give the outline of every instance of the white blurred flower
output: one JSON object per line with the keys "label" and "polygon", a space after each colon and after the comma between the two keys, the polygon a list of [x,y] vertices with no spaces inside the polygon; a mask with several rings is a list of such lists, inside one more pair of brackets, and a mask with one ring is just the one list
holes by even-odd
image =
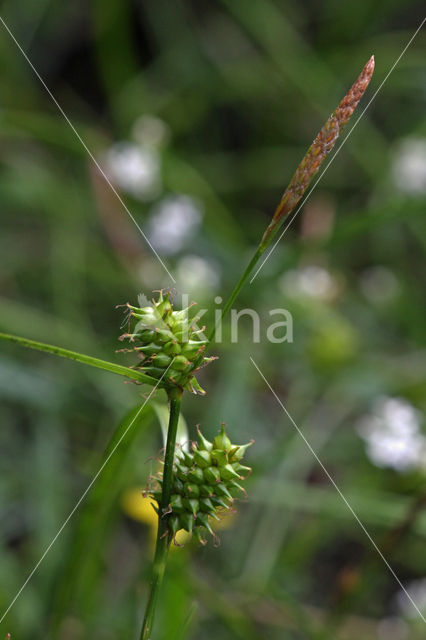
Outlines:
{"label": "white blurred flower", "polygon": [[287,271],[280,280],[280,288],[284,293],[293,297],[304,296],[324,300],[329,300],[333,298],[338,291],[338,285],[336,280],[327,270],[322,267],[314,265],[311,265]]}
{"label": "white blurred flower", "polygon": [[185,290],[192,292],[205,289],[214,290],[219,286],[219,277],[218,273],[210,262],[198,256],[192,255],[188,255],[179,260],[177,267],[177,277],[181,287]]}
{"label": "white blurred flower", "polygon": [[168,125],[163,120],[151,115],[143,115],[136,120],[132,129],[132,135],[135,141],[139,143],[141,146],[156,147],[163,145],[168,139],[170,134]]}
{"label": "white blurred flower", "polygon": [[426,139],[422,138],[407,138],[401,142],[394,156],[392,166],[392,175],[395,185],[402,191],[412,194],[422,194],[426,193]]}
{"label": "white blurred flower", "polygon": [[394,273],[388,268],[381,266],[373,266],[363,271],[360,280],[360,287],[363,294],[372,302],[381,304],[392,300],[398,292],[399,286],[398,280]]}
{"label": "white blurred flower", "polygon": [[148,224],[148,237],[156,249],[164,254],[172,255],[178,253],[188,241],[192,239],[196,233],[201,223],[202,217],[202,212],[199,206],[194,199],[188,196],[180,195],[165,198],[153,208]]}
{"label": "white blurred flower", "polygon": [[[406,589],[417,606],[420,610],[422,612],[426,614],[426,578],[420,578],[422,579],[415,580],[406,585]],[[397,593],[396,600],[398,608],[402,614],[408,618],[418,618],[418,613],[402,589]]]}
{"label": "white blurred flower", "polygon": [[377,626],[377,634],[378,640],[408,640],[409,636],[409,629],[407,623],[399,617],[389,617],[381,620]]}
{"label": "white blurred flower", "polygon": [[389,398],[385,397],[378,399],[372,413],[364,417],[359,423],[357,429],[361,437],[365,440],[367,455],[376,466],[383,467],[390,467],[400,472],[418,468],[426,468],[426,438],[420,431],[420,420],[418,411],[405,401],[398,398]]}
{"label": "white blurred flower", "polygon": [[143,200],[150,199],[158,193],[160,185],[160,164],[157,152],[148,148],[143,148],[135,144],[127,142],[118,142],[111,146],[106,155],[105,166],[106,172],[112,182],[125,191],[137,198]]}

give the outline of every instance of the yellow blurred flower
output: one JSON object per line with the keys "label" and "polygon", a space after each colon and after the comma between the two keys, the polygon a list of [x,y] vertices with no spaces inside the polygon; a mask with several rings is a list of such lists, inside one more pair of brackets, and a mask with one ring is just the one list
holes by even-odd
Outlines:
{"label": "yellow blurred flower", "polygon": [[232,510],[224,511],[218,513],[220,520],[210,519],[211,525],[214,531],[218,531],[226,529],[230,527],[233,523],[236,517],[236,512]]}
{"label": "yellow blurred flower", "polygon": [[[144,497],[141,488],[132,488],[125,491],[121,499],[121,505],[124,512],[127,516],[135,520],[143,523],[149,526],[152,546],[154,546],[157,534],[158,522],[157,515],[152,505],[156,503],[152,497]],[[176,533],[175,542],[179,545],[186,545],[191,539],[191,534],[182,529]],[[178,548],[172,545],[171,548]]]}
{"label": "yellow blurred flower", "polygon": [[[144,497],[142,489],[135,487],[126,490],[121,497],[121,506],[124,513],[129,517],[148,526],[150,531],[150,538],[152,546],[154,546],[157,534],[158,523],[157,516],[152,505],[156,503],[152,497]],[[216,531],[222,530],[231,526],[235,518],[235,513],[229,511],[220,515],[220,521],[211,519],[211,526]],[[183,529],[180,529],[175,536],[175,543],[182,546],[188,544],[191,539],[192,535]],[[172,549],[177,547],[175,545],[171,545]]]}
{"label": "yellow blurred flower", "polygon": [[157,523],[157,516],[152,505],[156,502],[150,497],[144,497],[141,488],[132,488],[126,490],[122,496],[121,503],[122,508],[125,514],[133,519],[148,525],[155,530],[154,534],[156,533]]}

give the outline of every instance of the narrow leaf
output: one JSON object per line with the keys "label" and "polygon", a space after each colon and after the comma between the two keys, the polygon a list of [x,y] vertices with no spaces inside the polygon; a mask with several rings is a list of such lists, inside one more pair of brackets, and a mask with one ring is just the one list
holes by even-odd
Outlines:
{"label": "narrow leaf", "polygon": [[163,388],[163,385],[150,376],[124,366],[113,363],[66,349],[17,336],[3,333],[0,333],[0,340],[3,340],[16,343],[22,346],[33,349],[49,353],[63,357],[120,375],[136,381],[154,386],[158,384],[159,388]]}
{"label": "narrow leaf", "polygon": [[[159,421],[161,427],[164,445],[166,447],[169,418],[169,408],[165,405],[155,402],[151,402],[151,405],[155,412]],[[180,412],[179,418],[176,439],[176,443],[180,445],[184,450],[188,450],[189,435],[187,425],[184,416]]]}

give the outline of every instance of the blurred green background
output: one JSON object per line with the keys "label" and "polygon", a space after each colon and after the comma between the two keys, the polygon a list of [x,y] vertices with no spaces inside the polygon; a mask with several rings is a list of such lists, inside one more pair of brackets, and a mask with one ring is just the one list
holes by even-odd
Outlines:
{"label": "blurred green background", "polygon": [[[419,607],[426,616],[426,430],[420,415],[426,404],[424,302],[426,227],[426,36],[422,29],[255,281],[244,288],[236,308],[251,307],[261,315],[261,341],[253,344],[250,318],[241,318],[238,344],[231,344],[228,323],[214,352],[221,358],[199,376],[208,396],[186,398],[183,409],[191,437],[198,422],[211,437],[225,420],[234,442],[256,439],[247,461],[255,470],[247,484],[250,500],[241,502],[234,520],[220,531],[221,547],[188,545],[171,553],[155,634],[156,639],[414,639],[424,637],[424,624],[248,358],[252,356]],[[210,313],[202,318],[211,326],[217,295],[225,299],[252,253],[287,182],[314,136],[374,52],[376,73],[350,127],[382,81],[423,18],[421,2],[239,0],[166,2],[162,0],[72,2],[2,2],[1,15],[177,280],[176,299],[184,292]],[[115,305],[173,284],[4,28],[0,24],[0,203],[0,329],[122,363],[131,361],[116,352],[122,315]],[[105,448],[119,421],[125,426],[146,391],[106,373],[3,343],[0,348],[1,429],[0,434],[0,611],[6,609],[99,468]],[[66,640],[136,638],[146,598],[152,550],[152,514],[143,509],[141,493],[162,443],[157,416],[149,404],[1,624],[0,637]],[[277,345],[266,340],[270,309],[287,308],[293,317],[293,341]]]}

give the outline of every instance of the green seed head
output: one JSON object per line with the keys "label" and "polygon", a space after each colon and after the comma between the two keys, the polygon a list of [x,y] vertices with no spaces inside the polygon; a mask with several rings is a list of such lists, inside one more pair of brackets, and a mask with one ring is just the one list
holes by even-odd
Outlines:
{"label": "green seed head", "polygon": [[206,484],[200,485],[199,492],[200,496],[205,497],[210,497],[215,494],[213,494],[213,488]]}
{"label": "green seed head", "polygon": [[211,466],[213,467],[209,467],[205,468],[203,472],[206,483],[210,485],[214,485],[221,480],[221,477],[220,473],[219,468]]}
{"label": "green seed head", "polygon": [[193,456],[195,464],[199,467],[203,469],[212,465],[212,460],[211,456],[208,451],[200,451],[196,449],[193,452]]}
{"label": "green seed head", "polygon": [[137,307],[127,304],[128,320],[129,325],[128,332],[119,339],[130,339],[133,350],[138,353],[141,360],[137,368],[158,380],[161,378],[162,385],[179,387],[201,395],[205,393],[194,375],[200,366],[207,364],[212,360],[200,357],[207,343],[200,331],[193,326],[194,322],[189,316],[189,308],[178,311],[174,310],[169,293],[159,292],[157,300],[153,300],[153,306]]}
{"label": "green seed head", "polygon": [[179,354],[181,352],[182,348],[177,341],[178,340],[171,340],[164,345],[164,352],[168,355],[174,356]]}
{"label": "green seed head", "polygon": [[221,478],[224,481],[238,480],[241,479],[239,475],[233,468],[230,464],[227,464],[220,468],[220,472]]}
{"label": "green seed head", "polygon": [[212,515],[215,513],[215,508],[210,498],[202,498],[199,503],[200,509],[204,512],[208,513]]}
{"label": "green seed head", "polygon": [[244,478],[250,475],[251,471],[252,471],[250,467],[242,465],[239,463],[232,463],[232,468],[239,474],[241,478]]}
{"label": "green seed head", "polygon": [[191,366],[191,362],[186,357],[182,355],[179,355],[173,358],[173,368],[178,371],[184,371],[188,370]]}
{"label": "green seed head", "polygon": [[138,349],[144,356],[148,356],[155,355],[160,353],[162,349],[161,345],[155,344],[154,342],[150,342],[144,346],[138,348]]}
{"label": "green seed head", "polygon": [[197,498],[200,494],[200,486],[194,483],[186,482],[183,487],[183,491],[188,497],[192,497]]}
{"label": "green seed head", "polygon": [[185,507],[185,509],[193,514],[194,518],[195,518],[197,514],[200,509],[200,503],[197,499],[193,498],[184,498],[183,503]]}
{"label": "green seed head", "polygon": [[193,460],[192,455],[188,452],[182,449],[177,448],[176,452],[179,456],[182,461],[182,464],[185,465],[189,468],[193,465]]}
{"label": "green seed head", "polygon": [[[211,444],[198,429],[198,441],[193,444],[190,452],[184,451],[177,446],[175,455],[173,483],[170,502],[170,511],[162,516],[168,518],[170,532],[173,536],[180,529],[195,533],[198,540],[202,541],[201,529],[205,529],[215,537],[209,519],[218,519],[233,506],[235,492],[245,491],[239,482],[252,471],[240,463],[245,451],[250,444],[239,446],[231,443],[222,426],[221,431]],[[161,500],[161,489],[150,493],[159,504]],[[161,488],[161,476],[158,480]]]}
{"label": "green seed head", "polygon": [[210,454],[212,459],[213,463],[220,467],[226,465],[228,462],[228,458],[227,453],[225,450],[219,449],[213,449]]}
{"label": "green seed head", "polygon": [[204,483],[204,477],[202,469],[198,467],[194,467],[188,471],[188,479],[189,481],[200,485]]}
{"label": "green seed head", "polygon": [[[180,480],[177,476],[175,476],[174,481],[174,489],[175,493],[178,493],[182,495],[184,494],[184,491],[185,483]],[[160,480],[157,481],[160,482]]]}
{"label": "green seed head", "polygon": [[172,305],[170,301],[170,295],[168,292],[164,298],[161,290],[160,292],[158,301],[154,303],[157,310],[163,319],[170,313],[171,313],[173,309]]}
{"label": "green seed head", "polygon": [[144,371],[149,375],[157,379],[161,379],[164,375],[164,368],[157,367],[151,366],[146,366],[145,368],[144,366]]}
{"label": "green seed head", "polygon": [[189,469],[187,466],[183,465],[178,465],[177,467],[176,474],[181,481],[184,482],[188,480],[188,475]]}
{"label": "green seed head", "polygon": [[172,358],[164,353],[160,353],[154,357],[152,362],[155,367],[166,368],[168,367],[172,360]]}
{"label": "green seed head", "polygon": [[201,432],[198,426],[197,428],[198,438],[199,440],[198,449],[201,450],[211,451],[213,448],[213,444],[206,439]]}
{"label": "green seed head", "polygon": [[170,330],[165,328],[160,328],[162,329],[157,328],[156,331],[156,340],[163,346],[174,339],[174,335],[173,334]]}
{"label": "green seed head", "polygon": [[169,519],[168,523],[170,531],[171,531],[174,536],[180,528],[180,521],[178,516],[173,514]]}
{"label": "green seed head", "polygon": [[182,498],[182,496],[178,494],[175,494],[171,496],[170,505],[173,512],[174,513],[182,513],[185,511],[185,507]]}
{"label": "green seed head", "polygon": [[213,531],[209,522],[208,515],[204,513],[199,513],[197,516],[196,525],[206,528],[211,535],[213,535]]}
{"label": "green seed head", "polygon": [[145,344],[150,342],[154,339],[156,334],[154,330],[149,329],[145,329],[140,332],[138,337]]}
{"label": "green seed head", "polygon": [[192,359],[195,358],[196,355],[205,350],[205,345],[200,341],[196,341],[190,340],[189,342],[183,345],[181,351],[182,355]]}
{"label": "green seed head", "polygon": [[232,447],[232,444],[225,431],[225,426],[222,422],[220,433],[215,437],[213,441],[213,445],[215,449],[220,449],[225,451],[229,451]]}
{"label": "green seed head", "polygon": [[222,507],[225,509],[229,509],[232,503],[233,502],[226,498],[215,497],[212,497],[211,500],[212,504],[216,507]]}
{"label": "green seed head", "polygon": [[187,513],[182,513],[179,517],[179,522],[180,528],[182,528],[189,532],[192,532],[194,524],[194,517],[192,513],[191,513],[185,512]]}
{"label": "green seed head", "polygon": [[232,498],[232,496],[226,484],[222,483],[218,483],[215,488],[215,494],[218,496],[223,496],[230,499]]}
{"label": "green seed head", "polygon": [[237,446],[233,446],[231,450],[229,452],[229,461],[232,462],[241,460],[244,456],[247,450],[254,442],[254,440],[251,440],[250,442],[244,445]]}

